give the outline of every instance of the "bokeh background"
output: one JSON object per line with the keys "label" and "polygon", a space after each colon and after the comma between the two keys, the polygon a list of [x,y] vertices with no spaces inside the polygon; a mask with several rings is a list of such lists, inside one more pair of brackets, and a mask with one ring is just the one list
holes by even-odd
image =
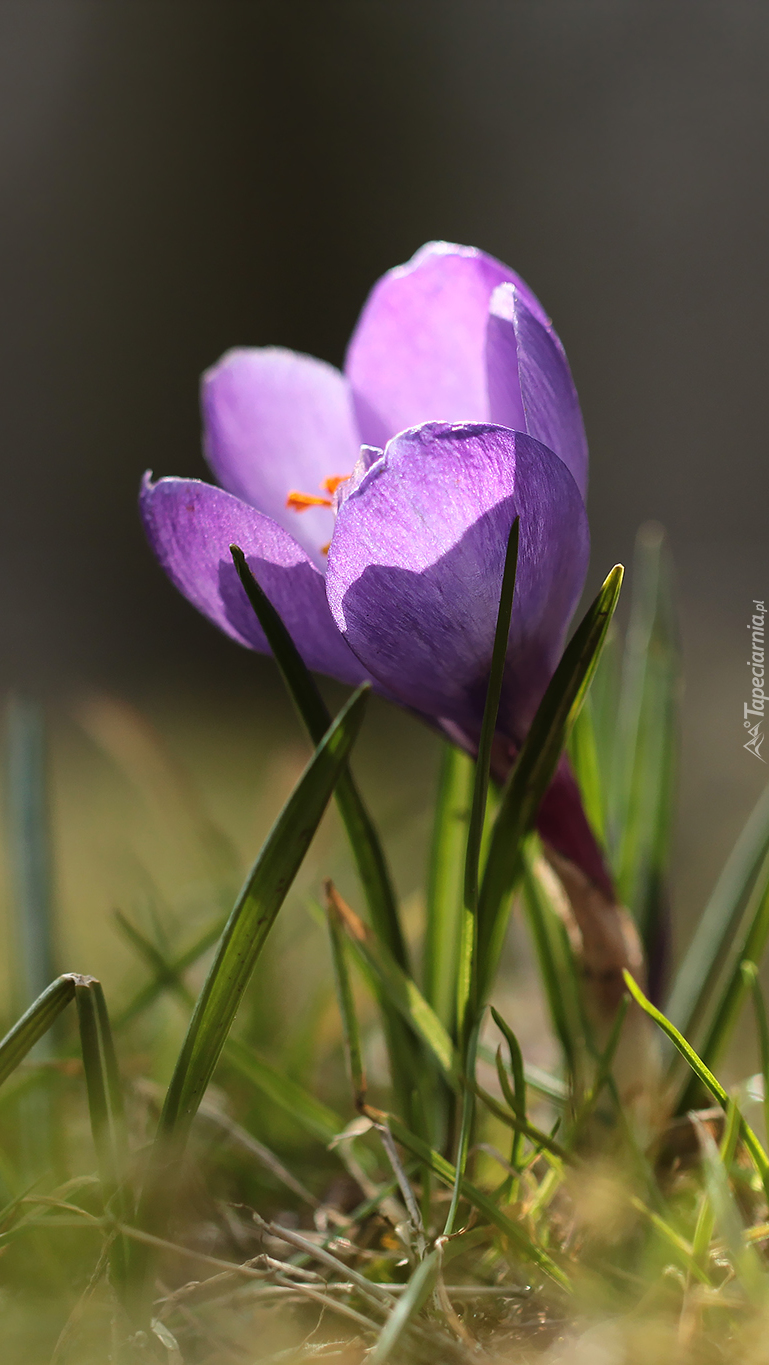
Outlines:
{"label": "bokeh background", "polygon": [[[651,516],[667,526],[677,566],[686,681],[674,891],[681,923],[691,922],[762,784],[766,770],[742,749],[746,626],[752,598],[769,594],[766,326],[769,297],[769,8],[756,0],[161,0],[2,0],[0,7],[0,379],[3,464],[0,549],[0,681],[4,690],[44,699],[48,706],[55,905],[62,966],[120,977],[110,910],[167,894],[177,918],[200,879],[195,838],[175,808],[159,746],[186,771],[176,793],[224,827],[245,865],[300,768],[306,752],[271,667],[222,638],[173,591],[146,550],[135,509],[141,473],[203,475],[196,393],[199,373],[230,345],[280,343],[337,362],[374,278],[433,237],[475,244],[509,261],[531,283],[557,322],[581,396],[591,448],[592,588],[615,560],[630,561],[636,526]],[[432,738],[407,719],[375,705],[358,756],[364,783],[385,830],[403,894],[416,900],[437,754]],[[305,892],[342,857],[332,820],[302,875]],[[11,919],[12,887],[6,875],[3,897]]]}

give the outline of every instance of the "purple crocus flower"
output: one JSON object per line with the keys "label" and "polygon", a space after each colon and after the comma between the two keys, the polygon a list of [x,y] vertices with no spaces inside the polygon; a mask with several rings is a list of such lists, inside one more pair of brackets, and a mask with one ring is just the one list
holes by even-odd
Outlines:
{"label": "purple crocus flower", "polygon": [[[563,348],[536,296],[511,269],[474,248],[432,243],[376,283],[351,339],[343,373],[316,359],[279,348],[233,349],[204,376],[202,395],[206,455],[219,487],[195,480],[145,477],[140,503],[148,538],[166,573],[191,602],[234,640],[264,653],[268,646],[233,568],[228,546],[237,542],[310,668],[353,685],[368,677],[381,692],[422,715],[472,752],[480,730],[507,539],[515,515],[521,517],[518,571],[495,755],[498,776],[508,769],[561,653],[568,624],[582,590],[590,551],[585,506],[587,449],[579,405]],[[563,762],[541,809],[540,829],[551,845],[610,900],[614,895],[568,768]]]}

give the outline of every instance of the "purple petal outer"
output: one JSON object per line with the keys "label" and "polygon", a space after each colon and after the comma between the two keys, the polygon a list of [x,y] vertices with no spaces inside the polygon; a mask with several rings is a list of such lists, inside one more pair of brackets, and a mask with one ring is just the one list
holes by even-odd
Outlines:
{"label": "purple petal outer", "polygon": [[529,308],[526,297],[512,284],[504,283],[495,290],[491,298],[486,339],[486,357],[490,416],[492,421],[527,432],[555,452],[569,468],[584,498],[587,489],[588,449],[579,402],[564,349],[551,324],[546,324]]}
{"label": "purple petal outer", "polygon": [[558,659],[565,630],[581,591],[589,555],[589,536],[583,500],[564,463],[529,435],[487,425],[465,426],[431,423],[398,435],[340,507],[329,556],[326,589],[334,619],[348,643],[374,677],[397,699],[440,722],[451,722],[477,738],[485,698],[507,542],[514,515],[521,517],[518,570],[499,727],[510,742],[520,742]]}
{"label": "purple petal outer", "polygon": [[374,287],[364,307],[348,348],[344,369],[352,384],[362,440],[382,447],[396,432],[431,420],[481,422],[489,419],[485,358],[485,340],[489,301],[496,286],[505,281],[514,283],[534,315],[546,326],[549,320],[534,294],[511,269],[478,249],[434,241],[422,247],[410,261],[386,273]]}
{"label": "purple petal outer", "polygon": [[358,456],[360,444],[349,383],[337,369],[314,358],[277,347],[233,349],[203,375],[201,390],[205,454],[211,469],[222,487],[282,525],[307,551],[316,564],[323,565],[320,550],[331,538],[335,518],[331,509],[313,508],[298,513],[286,507],[286,497],[290,489],[321,496],[321,482],[330,476],[350,474]]}
{"label": "purple petal outer", "polygon": [[323,577],[302,549],[282,527],[227,492],[197,480],[165,478],[153,483],[149,474],[144,479],[140,496],[140,509],[150,546],[172,582],[194,606],[234,640],[261,653],[271,652],[235,570],[229,548],[234,542],[242,548],[251,571],[281,616],[308,668],[356,686],[367,674],[342,639],[332,619],[325,596]]}
{"label": "purple petal outer", "polygon": [[339,485],[334,495],[335,510],[337,514],[341,506],[350,494],[355,491],[369,470],[383,455],[383,449],[362,444],[357,461],[349,478]]}

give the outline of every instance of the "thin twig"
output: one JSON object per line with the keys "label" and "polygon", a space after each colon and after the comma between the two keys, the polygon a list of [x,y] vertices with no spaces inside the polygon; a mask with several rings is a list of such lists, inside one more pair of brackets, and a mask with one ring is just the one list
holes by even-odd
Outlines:
{"label": "thin twig", "polygon": [[279,1285],[287,1285],[299,1294],[309,1298],[320,1304],[325,1308],[342,1315],[355,1322],[367,1331],[379,1335],[380,1325],[344,1303],[340,1303],[306,1284],[292,1283],[276,1272],[275,1279]]}
{"label": "thin twig", "polygon": [[392,1295],[380,1289],[378,1285],[351,1269],[325,1249],[293,1230],[271,1222],[267,1222],[254,1212],[253,1217],[255,1222],[260,1229],[308,1254],[312,1257],[353,1281],[364,1296],[374,1303],[381,1312],[383,1308],[392,1309],[395,1302]]}
{"label": "thin twig", "polygon": [[399,1157],[392,1135],[386,1125],[378,1123],[374,1125],[379,1135],[402,1194],[414,1230],[418,1256],[420,1260],[424,1258],[427,1244],[421,1213],[411,1186]]}

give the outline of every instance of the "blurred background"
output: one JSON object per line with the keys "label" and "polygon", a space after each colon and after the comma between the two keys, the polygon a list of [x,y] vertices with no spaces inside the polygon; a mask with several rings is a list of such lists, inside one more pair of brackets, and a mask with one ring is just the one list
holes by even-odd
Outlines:
{"label": "blurred background", "polygon": [[[0,7],[0,374],[3,478],[0,592],[2,689],[47,702],[53,883],[60,966],[123,980],[110,913],[117,905],[138,916],[166,901],[177,921],[207,897],[197,819],[226,829],[237,879],[300,770],[307,752],[271,666],[221,637],[172,590],[146,548],[135,508],[141,472],[204,476],[196,395],[199,373],[231,345],[278,343],[339,363],[362,302],[377,276],[433,237],[478,245],[512,264],[541,296],[567,346],[591,441],[592,590],[615,560],[630,561],[637,525],[652,517],[667,527],[677,567],[686,681],[674,892],[682,923],[691,922],[764,781],[765,768],[743,750],[744,640],[752,600],[769,594],[765,317],[769,303],[768,8],[754,0],[382,0],[2,0]],[[385,833],[403,894],[415,917],[436,765],[433,737],[384,706],[373,706],[357,763]],[[332,817],[302,874],[301,895],[345,857]],[[12,881],[5,875],[3,898],[11,920]]]}

